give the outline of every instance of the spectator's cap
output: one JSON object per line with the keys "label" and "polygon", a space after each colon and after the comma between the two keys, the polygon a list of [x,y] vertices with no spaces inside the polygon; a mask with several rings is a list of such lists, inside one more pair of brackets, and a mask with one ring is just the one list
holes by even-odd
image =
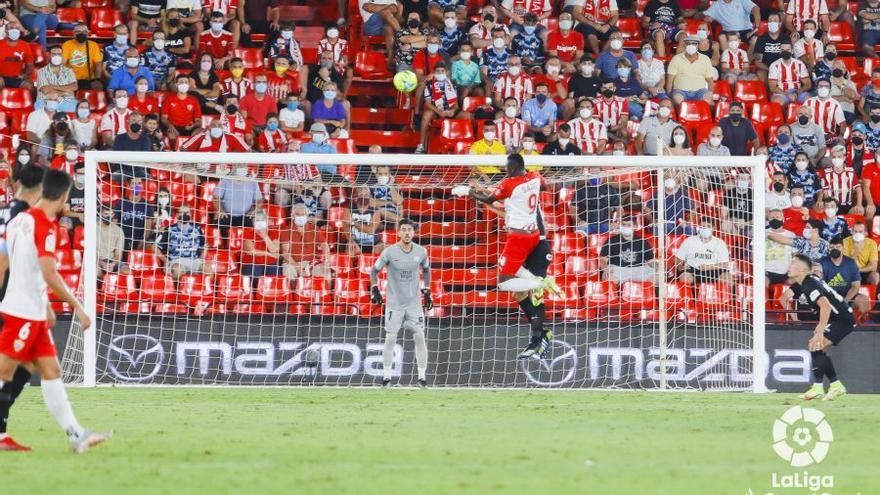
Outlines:
{"label": "spectator's cap", "polygon": [[833,153],[835,152],[846,153],[846,147],[842,145],[838,144],[831,149],[832,154]]}
{"label": "spectator's cap", "polygon": [[867,133],[867,129],[866,125],[862,122],[861,121],[857,121],[852,127],[852,132],[859,132],[866,135]]}
{"label": "spectator's cap", "polygon": [[327,129],[325,125],[322,123],[313,123],[310,128],[310,133],[327,133]]}
{"label": "spectator's cap", "polygon": [[689,34],[685,37],[684,41],[687,42],[692,42],[699,43],[700,39],[698,36],[690,34]]}

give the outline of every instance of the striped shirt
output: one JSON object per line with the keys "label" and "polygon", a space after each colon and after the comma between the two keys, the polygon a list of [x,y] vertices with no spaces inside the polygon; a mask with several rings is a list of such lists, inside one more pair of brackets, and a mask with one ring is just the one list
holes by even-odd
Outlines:
{"label": "striped shirt", "polygon": [[504,0],[501,4],[504,8],[512,12],[518,16],[524,16],[525,14],[530,12],[539,17],[545,12],[550,11],[552,8],[549,0]]}
{"label": "striped shirt", "polygon": [[327,38],[323,38],[319,41],[318,48],[318,54],[319,60],[322,53],[327,52],[331,52],[333,56],[334,65],[336,69],[340,74],[344,74],[347,68],[348,46],[348,41],[337,37],[337,41],[333,43]]}
{"label": "striped shirt", "polygon": [[611,17],[612,13],[618,11],[618,8],[616,0],[586,0],[583,9],[583,15],[587,18],[601,23],[607,20]]}
{"label": "striped shirt", "polygon": [[204,2],[203,7],[206,7],[205,11],[212,12],[220,12],[226,15],[233,9],[238,9],[238,0],[208,0]]}
{"label": "striped shirt", "polygon": [[597,98],[593,100],[594,106],[594,113],[601,121],[606,126],[616,126],[620,121],[623,115],[628,113],[628,101],[623,98],[615,95],[610,101],[602,97]]}
{"label": "striped shirt", "polygon": [[101,121],[99,132],[111,131],[115,136],[127,132],[127,125],[129,117],[131,113],[130,109],[125,109],[120,114],[119,109],[115,109],[104,114]]}
{"label": "striped shirt", "polygon": [[532,96],[534,92],[532,80],[530,76],[521,72],[517,77],[512,76],[507,72],[503,72],[496,80],[494,86],[494,90],[501,95],[502,102],[509,97],[515,98],[518,106],[522,106],[523,103]]}
{"label": "striped shirt", "polygon": [[519,119],[508,120],[505,116],[494,121],[497,128],[498,138],[505,146],[515,148],[519,146],[523,135],[528,130],[528,126],[523,120]]}
{"label": "striped shirt", "polygon": [[[37,71],[37,79],[36,84],[37,88],[42,88],[48,85],[53,86],[62,86],[76,83],[76,78],[72,69],[65,66],[60,66],[58,71],[53,70],[51,66],[47,65]],[[72,94],[68,97],[73,98]]]}
{"label": "striped shirt", "polygon": [[825,170],[821,172],[821,176],[822,188],[826,197],[829,196],[837,200],[838,204],[843,205],[852,205],[855,191],[861,188],[859,178],[851,167],[846,167],[843,171],[838,173],[831,168]]}
{"label": "striped shirt", "polygon": [[240,98],[253,91],[253,82],[247,78],[242,78],[239,82],[234,81],[232,77],[230,77],[223,80],[222,84],[223,94],[226,95],[234,95]]}
{"label": "striped shirt", "polygon": [[768,162],[774,164],[778,170],[787,174],[794,164],[795,156],[797,152],[802,151],[798,145],[794,143],[790,143],[788,147],[783,147],[778,144],[769,147],[768,152]]}
{"label": "striped shirt", "polygon": [[788,63],[781,59],[777,60],[770,65],[768,73],[768,80],[777,82],[780,90],[784,91],[795,90],[800,90],[802,84],[801,80],[809,76],[809,72],[805,64],[798,59],[792,58]]}
{"label": "striped shirt", "polygon": [[806,40],[805,38],[801,38],[793,44],[792,51],[794,58],[801,58],[806,55],[811,56],[814,60],[818,60],[824,58],[824,45],[820,39]]}
{"label": "striped shirt", "polygon": [[721,64],[726,64],[727,68],[726,70],[738,70],[740,71],[749,68],[749,64],[748,51],[739,48],[735,50],[728,49],[724,51],[721,56]]}
{"label": "striped shirt", "polygon": [[592,118],[586,122],[579,118],[568,121],[568,124],[571,128],[571,137],[579,148],[586,154],[594,154],[598,152],[600,142],[604,141],[607,142],[607,133],[606,126],[599,120]]}
{"label": "striped shirt", "polygon": [[803,27],[803,22],[808,19],[818,21],[820,15],[828,15],[829,12],[826,0],[791,0],[787,5],[786,14],[793,16],[793,23],[796,30],[800,31]]}
{"label": "striped shirt", "polygon": [[830,97],[825,100],[821,100],[818,96],[809,98],[804,102],[804,106],[810,108],[812,113],[812,120],[820,126],[826,134],[836,134],[840,126],[845,123],[845,118],[843,110],[839,102],[835,99]]}

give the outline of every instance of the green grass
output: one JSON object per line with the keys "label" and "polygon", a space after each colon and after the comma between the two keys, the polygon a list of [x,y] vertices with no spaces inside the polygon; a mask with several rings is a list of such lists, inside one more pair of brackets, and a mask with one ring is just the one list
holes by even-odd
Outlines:
{"label": "green grass", "polygon": [[[773,420],[798,400],[790,395],[479,390],[282,389],[104,388],[69,391],[81,423],[96,428],[115,428],[113,440],[81,457],[71,454],[60,431],[43,406],[38,389],[27,389],[13,410],[10,426],[15,438],[34,447],[34,453],[0,455],[3,487],[20,487],[25,494],[182,494],[186,493],[285,494],[638,494],[745,494],[749,488],[762,495],[770,489],[770,473],[801,473],[776,456],[770,447]],[[880,397],[849,395],[835,403],[809,403],[825,412],[836,438],[825,461],[807,469],[812,474],[833,474],[836,494],[880,494],[877,460],[880,456]],[[776,494],[802,494],[808,490],[776,490]]]}

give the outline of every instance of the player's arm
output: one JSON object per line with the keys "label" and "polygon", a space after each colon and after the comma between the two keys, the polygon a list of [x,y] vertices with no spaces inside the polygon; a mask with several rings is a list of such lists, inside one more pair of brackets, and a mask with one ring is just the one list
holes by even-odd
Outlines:
{"label": "player's arm", "polygon": [[424,286],[422,290],[423,300],[423,305],[425,309],[430,310],[433,308],[433,302],[430,289],[431,285],[431,271],[429,258],[426,256],[421,265],[422,269],[422,278]]}
{"label": "player's arm", "polygon": [[787,236],[779,233],[769,232],[768,230],[767,235],[768,239],[783,245],[792,246],[793,242],[793,238]]}
{"label": "player's arm", "polygon": [[388,250],[384,250],[380,255],[370,272],[371,291],[371,301],[375,304],[382,304],[382,299],[378,284],[378,278],[380,271],[384,268],[387,263],[386,254]]}
{"label": "player's arm", "polygon": [[56,268],[56,259],[52,256],[40,256],[39,263],[42,274],[48,286],[58,298],[67,303],[74,308],[75,314],[81,325],[83,330],[87,330],[91,326],[91,322],[89,318],[81,304],[71,292],[58,272]]}

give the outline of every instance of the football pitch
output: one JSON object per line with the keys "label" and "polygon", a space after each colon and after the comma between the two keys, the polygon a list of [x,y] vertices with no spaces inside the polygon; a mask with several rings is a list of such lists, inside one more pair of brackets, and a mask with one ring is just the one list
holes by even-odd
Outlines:
{"label": "football pitch", "polygon": [[[788,394],[753,394],[495,390],[284,388],[242,388],[109,388],[69,390],[79,421],[94,429],[114,428],[114,439],[80,457],[70,453],[60,430],[46,411],[38,389],[27,388],[11,413],[10,431],[17,440],[35,448],[31,453],[0,453],[3,486],[28,494],[347,494],[749,494],[813,494],[880,494],[877,460],[880,455],[880,396],[848,395],[833,403],[803,402]],[[823,462],[796,469],[773,451],[773,421],[794,405],[816,408],[824,413],[835,437]],[[771,488],[773,474],[804,477],[804,470],[811,476],[833,476],[833,489]]]}

